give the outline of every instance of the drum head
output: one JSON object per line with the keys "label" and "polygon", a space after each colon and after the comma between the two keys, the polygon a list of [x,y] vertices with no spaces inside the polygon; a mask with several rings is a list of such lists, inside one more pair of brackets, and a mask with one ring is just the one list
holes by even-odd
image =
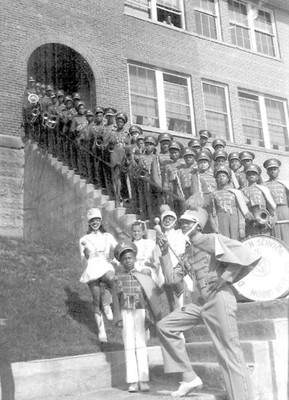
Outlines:
{"label": "drum head", "polygon": [[273,237],[262,235],[258,235],[249,238],[243,241],[244,245],[255,252],[262,257],[262,258],[256,267],[245,277],[233,285],[234,287],[241,296],[243,298],[256,301],[265,301],[274,300],[287,294],[289,290],[289,250],[285,244],[279,240]]}

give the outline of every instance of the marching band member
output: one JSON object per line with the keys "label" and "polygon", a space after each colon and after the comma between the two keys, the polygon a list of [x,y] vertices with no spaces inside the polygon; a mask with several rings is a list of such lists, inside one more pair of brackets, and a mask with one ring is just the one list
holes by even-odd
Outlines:
{"label": "marching band member", "polygon": [[81,258],[86,268],[79,281],[87,284],[91,292],[95,318],[98,329],[98,337],[101,342],[107,342],[107,337],[103,319],[103,311],[109,321],[114,318],[109,304],[103,304],[100,285],[103,283],[111,290],[113,289],[115,274],[113,263],[113,251],[117,244],[117,242],[111,234],[105,232],[101,224],[102,218],[101,211],[97,208],[92,208],[87,212],[88,229],[88,233],[79,240]]}
{"label": "marching band member", "polygon": [[280,168],[281,164],[280,160],[272,158],[265,161],[263,165],[266,170],[270,179],[263,184],[269,189],[272,196],[277,206],[275,212],[276,220],[273,226],[273,235],[281,240],[289,247],[289,181],[284,181],[279,179]]}
{"label": "marching band member", "polygon": [[164,369],[166,373],[173,373],[180,372],[182,376],[182,381],[177,391],[171,393],[173,397],[185,397],[194,389],[202,386],[202,381],[194,371],[185,346],[185,342],[179,332],[184,332],[203,321],[207,328],[217,352],[220,368],[224,378],[226,388],[230,399],[247,400],[252,400],[250,382],[238,335],[238,329],[235,315],[237,304],[234,294],[231,288],[231,283],[235,282],[247,275],[258,262],[260,257],[239,242],[213,233],[203,235],[202,230],[206,224],[208,216],[205,210],[200,208],[194,211],[188,210],[180,217],[188,222],[189,229],[187,233],[190,244],[182,260],[174,269],[170,269],[168,256],[164,255],[163,266],[168,268],[168,272],[172,283],[179,283],[186,274],[194,277],[200,295],[196,302],[188,304],[176,310],[158,322],[157,326],[164,362]]}
{"label": "marching band member", "polygon": [[248,201],[248,209],[252,215],[246,222],[246,237],[261,234],[265,234],[269,235],[272,227],[272,219],[274,216],[274,212],[276,208],[276,204],[272,197],[268,187],[260,184],[261,176],[261,169],[258,165],[250,164],[245,168],[246,177],[248,181],[248,187],[244,187],[242,190]]}
{"label": "marching band member", "polygon": [[118,244],[114,251],[115,257],[120,263],[119,272],[117,278],[117,287],[119,294],[119,303],[121,311],[123,330],[123,338],[125,354],[126,374],[126,380],[128,384],[128,392],[136,392],[139,390],[146,392],[150,390],[149,383],[149,375],[148,356],[146,344],[146,332],[145,327],[146,305],[144,296],[142,286],[138,279],[141,273],[136,270],[136,262],[137,248],[134,243],[129,242]]}

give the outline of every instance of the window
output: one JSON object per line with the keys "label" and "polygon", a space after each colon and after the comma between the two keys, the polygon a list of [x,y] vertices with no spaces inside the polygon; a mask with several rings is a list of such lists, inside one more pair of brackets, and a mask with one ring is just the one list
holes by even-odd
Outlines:
{"label": "window", "polygon": [[126,12],[132,15],[151,19],[170,25],[180,28],[184,28],[184,19],[183,4],[183,0],[125,0],[124,4]]}
{"label": "window", "polygon": [[219,14],[218,5],[216,0],[194,0],[195,15],[196,29],[197,33],[204,36],[215,39],[221,39],[219,20]]}
{"label": "window", "polygon": [[231,140],[231,121],[228,104],[229,104],[228,98],[227,87],[223,85],[219,84],[214,84],[206,82],[203,82],[203,91],[205,111],[206,121],[206,128],[211,131],[213,137],[222,138],[226,140]]}
{"label": "window", "polygon": [[288,123],[287,104],[285,100],[280,100],[265,96],[244,92],[239,92],[239,97],[241,112],[243,131],[245,138],[247,144],[251,145],[260,146],[276,150],[289,151],[288,130]]}
{"label": "window", "polygon": [[238,1],[232,0],[227,0],[228,4],[230,23],[231,39],[232,43],[240,47],[246,48],[264,54],[274,57],[277,55],[277,46],[275,28],[273,21],[273,14],[271,11],[256,7],[256,6]]}
{"label": "window", "polygon": [[133,122],[136,124],[190,134],[192,133],[192,101],[190,93],[190,83],[189,78],[131,64],[130,63],[129,68],[131,111]]}

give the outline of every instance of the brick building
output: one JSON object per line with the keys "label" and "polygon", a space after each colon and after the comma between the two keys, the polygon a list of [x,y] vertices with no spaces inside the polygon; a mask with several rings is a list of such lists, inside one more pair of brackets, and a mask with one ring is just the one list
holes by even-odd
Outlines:
{"label": "brick building", "polygon": [[[2,5],[1,36],[2,57],[0,80],[0,85],[4,106],[0,115],[2,135],[21,137],[23,133],[22,122],[23,95],[30,74],[40,81],[70,91],[80,91],[90,107],[110,105],[127,112],[132,122],[142,125],[147,132],[159,132],[170,130],[182,139],[189,138],[205,127],[211,130],[215,136],[226,138],[231,148],[249,148],[257,154],[257,162],[261,164],[267,157],[278,156],[283,162],[283,178],[289,165],[288,107],[289,85],[288,73],[289,69],[289,3],[285,0],[257,1],[217,0],[108,0],[104,2],[88,0],[53,1],[45,0],[23,1],[16,3],[6,2]],[[0,151],[11,161],[10,149],[20,160],[23,156],[20,143],[9,141],[6,136],[0,140]],[[22,192],[20,166],[12,177],[17,179],[15,192],[20,204]],[[11,217],[7,203],[3,212],[9,226]],[[6,182],[4,172],[6,163],[2,162],[0,171],[2,182]],[[10,190],[3,192],[2,199],[9,202]]]}

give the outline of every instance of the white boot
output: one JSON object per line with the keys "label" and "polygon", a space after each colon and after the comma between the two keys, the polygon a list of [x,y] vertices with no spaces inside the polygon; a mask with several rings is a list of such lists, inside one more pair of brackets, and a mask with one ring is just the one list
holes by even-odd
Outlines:
{"label": "white boot", "polygon": [[95,318],[98,329],[98,337],[100,342],[107,342],[107,337],[104,322],[102,314],[96,313],[95,314]]}

